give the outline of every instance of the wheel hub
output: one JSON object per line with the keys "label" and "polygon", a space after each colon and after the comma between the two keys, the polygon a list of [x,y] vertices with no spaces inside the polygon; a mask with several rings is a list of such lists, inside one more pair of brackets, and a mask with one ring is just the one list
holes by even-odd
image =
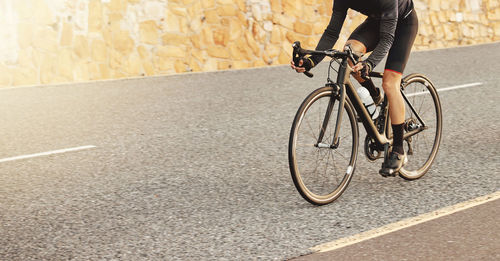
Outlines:
{"label": "wheel hub", "polygon": [[416,119],[412,118],[410,118],[406,120],[404,126],[405,131],[408,132],[418,129],[420,126],[421,125],[417,123]]}

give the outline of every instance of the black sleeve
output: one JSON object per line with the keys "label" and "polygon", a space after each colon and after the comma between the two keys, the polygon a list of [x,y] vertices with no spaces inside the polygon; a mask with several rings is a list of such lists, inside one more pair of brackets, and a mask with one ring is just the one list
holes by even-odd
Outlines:
{"label": "black sleeve", "polygon": [[391,1],[383,1],[385,4],[381,7],[383,11],[381,15],[380,24],[380,36],[379,41],[372,54],[368,57],[367,62],[369,62],[373,65],[372,69],[384,58],[390,49],[393,43],[398,20],[398,1],[389,0]]}
{"label": "black sleeve", "polygon": [[[337,0],[334,5],[332,15],[329,23],[320,40],[317,45],[316,50],[324,51],[332,48],[335,44],[339,37],[339,35],[346,17],[347,12],[347,8],[341,1]],[[313,66],[315,66],[324,59],[324,55],[314,55],[310,57],[313,62]]]}

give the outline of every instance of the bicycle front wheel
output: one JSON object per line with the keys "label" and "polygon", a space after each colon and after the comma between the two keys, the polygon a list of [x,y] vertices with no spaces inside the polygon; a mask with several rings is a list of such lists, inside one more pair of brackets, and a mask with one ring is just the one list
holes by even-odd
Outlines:
{"label": "bicycle front wheel", "polygon": [[297,189],[304,199],[313,204],[318,205],[328,204],[338,198],[346,189],[353,175],[357,156],[358,140],[358,127],[354,111],[347,97],[342,110],[342,115],[339,128],[338,143],[333,142],[339,111],[340,98],[336,95],[332,95],[333,87],[324,87],[316,90],[307,97],[299,108],[292,125],[289,142],[289,164],[293,181]]}
{"label": "bicycle front wheel", "polygon": [[430,168],[437,154],[441,140],[442,126],[442,113],[440,101],[436,89],[430,80],[424,76],[419,74],[410,74],[402,81],[406,83],[402,87],[402,91],[406,97],[405,106],[405,131],[409,132],[416,129],[424,129],[417,134],[407,138],[404,144],[405,148],[408,152],[408,162],[404,167],[400,169],[400,176],[408,180],[413,180],[422,177]]}

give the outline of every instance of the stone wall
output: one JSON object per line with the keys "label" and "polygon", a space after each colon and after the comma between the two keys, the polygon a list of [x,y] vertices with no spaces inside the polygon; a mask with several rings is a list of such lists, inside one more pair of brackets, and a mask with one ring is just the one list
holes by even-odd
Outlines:
{"label": "stone wall", "polygon": [[[172,74],[177,73],[247,68],[290,63],[291,42],[299,39],[306,48],[314,48],[330,18],[333,0],[15,0],[1,0],[0,8],[0,86],[32,85]],[[500,2],[496,0],[414,0],[420,23],[420,29],[414,49],[440,48],[489,42],[500,41]],[[352,30],[365,18],[350,9],[337,48],[344,42]]]}

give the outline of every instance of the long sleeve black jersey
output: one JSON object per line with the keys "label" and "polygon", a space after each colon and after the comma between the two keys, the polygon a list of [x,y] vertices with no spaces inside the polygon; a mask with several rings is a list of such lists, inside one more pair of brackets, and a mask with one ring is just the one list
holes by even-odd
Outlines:
{"label": "long sleeve black jersey", "polygon": [[[326,50],[332,48],[335,44],[339,37],[340,32],[349,8],[357,11],[380,23],[380,31],[379,42],[367,60],[375,67],[385,56],[391,47],[394,39],[398,19],[402,19],[408,15],[413,9],[413,4],[412,0],[334,0],[333,11],[331,19],[318,44],[315,50]],[[325,56],[316,55],[311,57],[315,64],[318,64]]]}

